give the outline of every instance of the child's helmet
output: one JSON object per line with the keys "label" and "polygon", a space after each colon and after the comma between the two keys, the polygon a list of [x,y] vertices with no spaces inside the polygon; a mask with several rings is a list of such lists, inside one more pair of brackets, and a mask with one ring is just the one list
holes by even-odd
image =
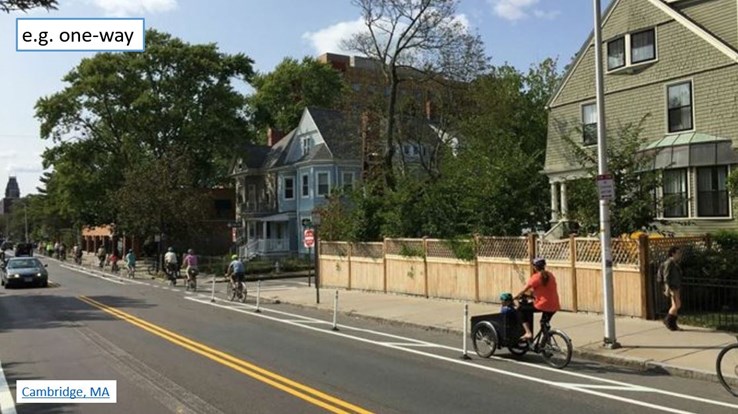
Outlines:
{"label": "child's helmet", "polygon": [[500,301],[504,302],[507,301],[512,301],[513,299],[512,294],[507,292],[500,294]]}

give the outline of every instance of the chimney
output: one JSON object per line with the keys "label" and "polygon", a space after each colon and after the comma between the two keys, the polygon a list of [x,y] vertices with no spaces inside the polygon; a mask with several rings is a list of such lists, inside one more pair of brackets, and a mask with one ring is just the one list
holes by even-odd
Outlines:
{"label": "chimney", "polygon": [[431,100],[430,99],[426,99],[425,104],[425,114],[428,121],[431,121],[433,118],[435,110],[435,106]]}
{"label": "chimney", "polygon": [[285,136],[278,130],[271,127],[269,127],[267,131],[267,145],[270,147],[274,146],[280,140]]}

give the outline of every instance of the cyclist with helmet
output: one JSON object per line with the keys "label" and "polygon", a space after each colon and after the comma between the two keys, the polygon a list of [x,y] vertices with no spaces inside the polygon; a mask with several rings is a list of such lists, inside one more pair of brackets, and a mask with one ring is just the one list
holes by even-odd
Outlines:
{"label": "cyclist with helmet", "polygon": [[174,251],[173,247],[169,247],[167,253],[165,253],[164,258],[165,269],[170,279],[176,280],[177,275],[177,271],[179,267],[176,253]]}
{"label": "cyclist with helmet", "polygon": [[232,260],[228,266],[226,273],[230,278],[235,287],[239,287],[243,286],[245,281],[245,267],[242,261],[235,254],[231,256]]}
{"label": "cyclist with helmet", "polygon": [[188,280],[192,280],[196,278],[197,274],[199,273],[198,268],[198,258],[195,254],[193,249],[188,249],[187,253],[183,261],[183,265],[185,269]]}
{"label": "cyclist with helmet", "polygon": [[556,279],[552,272],[546,270],[546,261],[542,258],[536,258],[532,263],[536,271],[529,279],[527,283],[519,293],[514,298],[520,298],[527,292],[532,291],[534,299],[533,304],[527,303],[521,304],[518,309],[522,317],[525,333],[521,339],[526,340],[533,339],[532,324],[533,326],[533,314],[537,312],[543,313],[541,320],[542,323],[550,321],[553,316],[560,308]]}
{"label": "cyclist with helmet", "polygon": [[133,249],[129,249],[128,252],[125,257],[125,262],[128,274],[128,277],[133,278],[135,277],[136,260],[136,256],[133,251]]}

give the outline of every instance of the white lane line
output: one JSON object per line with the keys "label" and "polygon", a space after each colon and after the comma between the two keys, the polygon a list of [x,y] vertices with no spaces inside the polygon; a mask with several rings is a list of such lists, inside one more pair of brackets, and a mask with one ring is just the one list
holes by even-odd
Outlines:
{"label": "white lane line", "polygon": [[382,342],[382,344],[390,346],[405,347],[424,347],[433,348],[438,347],[438,345],[432,344],[409,343],[395,342]]}
{"label": "white lane line", "polygon": [[63,265],[60,265],[60,267],[70,270],[76,271],[87,275],[93,277],[107,281],[113,283],[122,285],[126,285],[126,283],[124,283],[118,280],[112,279],[114,278],[99,275],[95,273],[85,270],[75,268]]}
{"label": "white lane line", "polygon": [[[567,387],[567,383],[556,383],[505,370],[501,370],[482,365],[473,364],[455,359],[411,349],[350,335],[340,332],[322,329],[308,325],[303,322],[295,322],[266,315],[263,311],[268,311],[293,317],[298,319],[303,318],[315,320],[319,320],[285,312],[261,307],[262,313],[256,313],[246,310],[189,297],[185,297],[185,299],[220,308],[300,327],[322,333],[340,336],[345,338],[429,357],[444,360],[452,363],[489,371],[526,380],[569,389],[576,391],[600,396],[660,410],[668,412],[681,413],[686,412],[639,401],[581,388]],[[630,384],[618,381],[562,370],[547,367],[540,365],[507,359],[499,358],[494,359],[505,362],[522,365],[532,368],[550,371],[560,375],[567,375],[624,387],[635,387]],[[635,386],[651,393],[661,394],[702,403],[738,409],[738,405],[663,390],[649,387]],[[341,325],[342,331],[353,330],[373,333],[381,335],[394,337],[416,343],[436,345],[432,343],[370,330]],[[462,349],[438,344],[437,348],[449,349],[462,352]]]}
{"label": "white lane line", "polygon": [[640,392],[651,392],[648,388],[635,385],[623,386],[612,386],[608,385],[588,384],[566,383],[558,383],[557,385],[561,387],[567,388],[578,389],[597,389],[617,391]]}
{"label": "white lane line", "polygon": [[331,324],[331,322],[325,321],[315,321],[296,319],[292,319],[294,320],[288,320],[291,322],[298,323],[302,323],[311,324],[309,323],[318,324]]}
{"label": "white lane line", "polygon": [[0,363],[0,414],[16,414],[15,404],[7,382],[5,376],[4,372],[2,368],[2,363]]}

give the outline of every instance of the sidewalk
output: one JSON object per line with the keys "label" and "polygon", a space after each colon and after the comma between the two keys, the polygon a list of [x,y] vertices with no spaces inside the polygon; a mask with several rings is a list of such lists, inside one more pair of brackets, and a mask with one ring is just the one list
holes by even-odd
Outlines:
{"label": "sidewalk", "polygon": [[[611,350],[602,347],[604,332],[604,323],[602,315],[560,312],[555,315],[552,325],[566,332],[572,339],[575,355],[583,358],[645,370],[656,370],[678,376],[717,381],[715,366],[717,355],[722,347],[736,341],[736,335],[694,327],[682,326],[683,331],[673,332],[667,330],[661,321],[651,321],[633,318],[616,318],[616,333],[621,349]],[[383,293],[339,290],[339,313],[379,320],[395,324],[408,325],[454,333],[462,335],[463,302]],[[305,307],[332,310],[335,289],[321,289],[321,304],[315,305],[315,288],[303,287],[281,291],[271,291],[264,294],[263,299]],[[492,304],[469,303],[469,315],[498,313],[501,306]]]}

